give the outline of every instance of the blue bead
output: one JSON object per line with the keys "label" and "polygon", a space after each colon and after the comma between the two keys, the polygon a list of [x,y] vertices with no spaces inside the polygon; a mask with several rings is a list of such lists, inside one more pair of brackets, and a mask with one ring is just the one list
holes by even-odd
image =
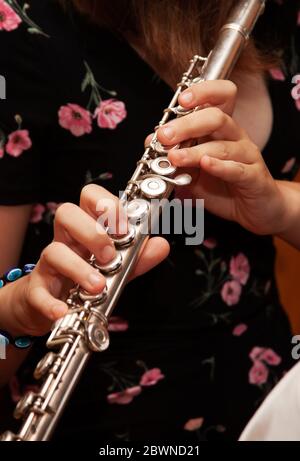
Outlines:
{"label": "blue bead", "polygon": [[2,288],[5,284],[5,282],[4,281],[0,279],[0,288]]}
{"label": "blue bead", "polygon": [[34,269],[36,265],[34,264],[26,264],[23,269],[24,273],[27,274],[31,273]]}
{"label": "blue bead", "polygon": [[14,340],[14,343],[17,348],[24,349],[30,347],[32,343],[32,341],[30,337],[19,337]]}
{"label": "blue bead", "polygon": [[12,282],[18,279],[23,276],[23,272],[22,270],[18,268],[15,268],[11,270],[6,274],[6,279],[10,282]]}
{"label": "blue bead", "polygon": [[7,347],[8,346],[10,342],[9,337],[4,334],[5,333],[0,333],[0,345],[3,341]]}

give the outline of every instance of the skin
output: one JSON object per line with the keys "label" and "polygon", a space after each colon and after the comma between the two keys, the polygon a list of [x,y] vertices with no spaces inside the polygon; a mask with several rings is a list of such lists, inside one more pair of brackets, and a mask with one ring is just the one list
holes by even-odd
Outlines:
{"label": "skin", "polygon": [[[70,203],[65,203],[59,207],[56,213],[54,225],[54,238],[52,243],[45,248],[35,269],[30,275],[4,287],[0,293],[0,299],[7,300],[11,307],[3,312],[1,318],[1,324],[15,335],[27,334],[39,336],[49,331],[52,323],[62,317],[67,311],[67,305],[62,301],[71,286],[77,283],[92,294],[100,293],[105,287],[105,277],[87,263],[89,254],[94,254],[100,264],[106,264],[114,258],[116,253],[112,240],[104,229],[96,225],[97,214],[96,209],[99,201],[109,199],[111,204],[116,206],[116,214],[118,222],[126,219],[124,214],[119,213],[118,198],[114,196],[103,188],[96,185],[88,185],[82,190],[80,202],[80,206]],[[133,278],[149,270],[160,262],[167,256],[169,249],[167,242],[160,237],[150,239],[143,248],[131,278]]]}
{"label": "skin", "polygon": [[[96,220],[101,212],[96,212],[99,203],[109,199],[111,210],[115,204],[117,221],[120,223],[126,219],[121,214],[118,205],[118,199],[100,186],[90,185],[83,188],[79,207],[71,203],[64,203],[56,212],[54,227],[54,241],[45,248],[35,269],[31,274],[3,287],[0,291],[0,330],[8,331],[14,336],[30,335],[39,336],[48,332],[54,322],[67,313],[67,306],[61,299],[66,299],[67,291],[73,285],[77,283],[92,294],[101,292],[105,286],[105,278],[85,261],[91,253],[95,254],[99,262],[105,264],[114,257],[115,252],[111,239],[104,230],[96,226]],[[13,242],[12,235],[20,239],[19,252],[21,248],[30,213],[30,207],[20,207],[17,213],[13,207],[0,207],[0,221],[7,227],[2,242],[4,249],[6,243]],[[165,259],[169,251],[169,246],[165,239],[156,237],[148,240],[142,249],[136,265],[131,275],[132,279],[151,269]],[[28,351],[22,351],[8,346],[6,360],[0,360],[0,387],[4,385],[26,357]],[[15,265],[19,257],[14,245],[8,250],[5,262],[8,268]],[[7,215],[11,216],[9,222],[2,221],[1,217]],[[121,230],[126,226],[126,222],[119,225]]]}
{"label": "skin", "polygon": [[[300,185],[274,180],[267,168],[260,152],[266,142],[271,128],[270,117],[259,121],[258,126],[252,126],[243,107],[249,107],[253,98],[242,94],[238,99],[236,85],[228,81],[200,82],[181,94],[179,102],[184,108],[192,108],[202,105],[210,106],[183,117],[172,121],[158,130],[158,139],[162,144],[171,146],[181,142],[183,148],[169,150],[169,157],[174,165],[188,170],[193,175],[193,182],[184,192],[190,196],[204,198],[206,209],[225,219],[236,221],[248,230],[260,235],[273,234],[278,235],[300,248]],[[43,252],[35,270],[28,276],[0,290],[0,304],[2,308],[0,316],[0,328],[17,335],[24,334],[39,335],[48,331],[52,323],[66,313],[68,307],[62,300],[72,283],[78,283],[93,294],[102,291],[106,280],[85,261],[88,255],[93,252],[99,261],[104,263],[113,258],[114,250],[111,240],[104,230],[96,232],[97,204],[109,197],[118,209],[118,199],[101,187],[91,184],[83,189],[79,206],[68,203],[61,206],[56,213],[54,228],[54,240]],[[154,267],[167,256],[169,249],[167,242],[159,236],[149,240],[142,251],[132,277],[140,275]],[[0,361],[0,384],[5,382],[23,358],[21,353],[9,350],[11,360]],[[258,113],[267,113],[268,99],[261,97],[266,108]],[[117,214],[119,223],[126,226],[122,213]],[[261,91],[267,91],[260,77]],[[242,125],[249,126],[250,136]],[[17,259],[8,257],[6,262]],[[23,224],[27,220],[24,211]]]}
{"label": "skin", "polygon": [[225,219],[236,221],[251,232],[261,235],[273,234],[281,237],[300,249],[299,229],[300,225],[300,185],[273,179],[264,161],[259,148],[250,138],[245,129],[240,126],[231,114],[234,110],[237,91],[236,85],[229,81],[207,81],[194,86],[180,94],[179,102],[184,108],[191,109],[203,104],[210,106],[179,119],[173,120],[158,130],[158,139],[162,144],[171,146],[191,139],[195,141],[195,145],[178,149],[170,149],[168,157],[176,167],[192,168],[193,180],[192,184],[186,188],[188,195],[205,199],[205,207],[211,212]]}

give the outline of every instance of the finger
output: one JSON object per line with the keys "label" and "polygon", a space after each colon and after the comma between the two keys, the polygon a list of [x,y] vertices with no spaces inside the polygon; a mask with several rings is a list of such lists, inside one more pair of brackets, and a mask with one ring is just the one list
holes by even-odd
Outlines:
{"label": "finger", "polygon": [[88,262],[84,260],[68,247],[62,243],[58,242],[53,242],[43,250],[39,263],[39,270],[43,273],[46,278],[49,275],[54,276],[58,274],[67,278],[78,284],[86,290],[92,293],[100,293],[104,288],[106,284],[105,277],[99,273],[97,269],[93,268]]}
{"label": "finger", "polygon": [[27,302],[29,306],[25,313],[25,321],[27,325],[34,325],[38,324],[40,326],[47,332],[49,329],[48,321],[53,322],[67,314],[68,310],[67,304],[60,300],[56,298],[51,294],[46,286],[34,284],[29,290],[28,293]]}
{"label": "finger", "polygon": [[229,160],[222,160],[204,155],[200,162],[200,167],[211,175],[221,179],[226,182],[235,184],[239,183],[241,184],[243,183],[245,187],[254,180],[253,176],[254,170],[253,172],[254,165],[249,165],[242,163]]}
{"label": "finger", "polygon": [[225,114],[221,109],[214,107],[211,107],[196,111],[188,115],[173,120],[164,126],[159,128],[157,132],[158,140],[164,145],[173,145],[192,138],[199,138],[210,135],[213,135],[219,138],[231,141],[236,141],[243,138],[245,136],[244,132],[229,115]]}
{"label": "finger", "polygon": [[226,80],[216,80],[214,81],[204,81],[193,85],[181,93],[179,97],[179,104],[183,107],[189,109],[207,104],[214,106],[222,106],[222,110],[230,115],[234,109],[237,93],[237,86],[232,81]]}
{"label": "finger", "polygon": [[211,141],[188,148],[180,149],[173,149],[169,151],[168,156],[173,165],[179,167],[199,167],[201,159],[205,155],[222,160],[231,160],[243,163],[250,164],[257,162],[259,159],[258,151],[254,145],[241,141],[237,142],[227,141]]}
{"label": "finger", "polygon": [[146,149],[149,145],[154,135],[154,133],[150,133],[152,134],[149,134],[146,138],[144,142],[144,146]]}
{"label": "finger", "polygon": [[153,237],[148,240],[145,246],[142,250],[137,263],[132,273],[130,278],[132,279],[143,274],[147,272],[164,260],[168,256],[170,249],[168,242],[164,238],[160,237]]}
{"label": "finger", "polygon": [[[26,277],[26,281],[21,288],[22,292],[22,303],[17,303],[16,309],[14,311],[13,329],[18,332],[20,331],[26,332],[27,335],[38,336],[45,334],[51,329],[51,324],[66,313],[68,309],[67,304],[52,296],[45,286],[46,280],[44,277],[41,281],[39,276],[36,276],[37,272],[35,268],[35,275],[31,274]],[[39,287],[43,287],[42,291],[36,289]]]}
{"label": "finger", "polygon": [[[84,187],[81,192],[80,203],[80,207],[104,225],[110,227],[111,233],[119,235],[128,233],[126,213],[122,204],[118,198],[102,187],[94,184],[91,184]],[[100,216],[103,219],[99,219]]]}
{"label": "finger", "polygon": [[74,204],[70,203],[66,203],[57,209],[54,224],[54,234],[55,240],[65,242],[64,235],[68,234],[73,240],[89,250],[91,253],[95,254],[96,258],[100,263],[105,264],[110,261],[115,257],[116,253],[113,242],[104,229],[101,224],[96,222],[88,213]]}

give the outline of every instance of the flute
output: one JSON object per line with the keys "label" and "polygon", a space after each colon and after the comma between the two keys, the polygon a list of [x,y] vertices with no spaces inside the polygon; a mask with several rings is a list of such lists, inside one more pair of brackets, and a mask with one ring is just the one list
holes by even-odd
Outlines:
{"label": "flute", "polygon": [[67,300],[69,309],[67,315],[55,324],[47,342],[47,347],[54,350],[47,353],[37,366],[34,376],[43,382],[38,392],[29,392],[18,402],[14,415],[24,421],[18,434],[14,434],[8,431],[1,436],[1,441],[48,441],[93,351],[98,352],[104,351],[109,345],[108,322],[113,310],[135,264],[140,251],[148,236],[149,217],[157,214],[158,201],[152,199],[168,199],[175,186],[190,184],[191,178],[188,174],[176,174],[176,169],[168,160],[166,148],[157,140],[156,131],[171,118],[184,116],[199,108],[188,110],[178,105],[178,97],[184,89],[202,81],[228,78],[238,59],[265,4],[265,0],[238,0],[225,25],[221,28],[217,42],[206,58],[196,55],[191,59],[188,70],[184,73],[175,93],[159,124],[155,127],[155,132],[123,194],[121,201],[127,202],[128,230],[126,235],[119,236],[111,235],[116,248],[116,258],[106,266],[100,265],[92,255],[89,262],[106,276],[106,288],[100,294],[92,295],[78,286],[72,289]]}

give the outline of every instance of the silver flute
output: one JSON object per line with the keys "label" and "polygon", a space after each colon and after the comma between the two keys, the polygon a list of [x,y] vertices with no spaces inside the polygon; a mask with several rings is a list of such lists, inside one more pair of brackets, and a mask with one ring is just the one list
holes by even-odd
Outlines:
{"label": "silver flute", "polygon": [[168,150],[158,140],[156,134],[158,128],[166,123],[170,118],[181,117],[201,108],[186,110],[178,104],[178,98],[183,90],[202,81],[228,78],[240,54],[244,47],[255,24],[265,5],[265,0],[239,0],[221,30],[215,46],[206,58],[197,55],[191,60],[188,70],[184,73],[170,104],[164,111],[163,117],[156,128],[155,132],[122,196],[122,200],[126,205],[129,226],[127,234],[121,236],[111,235],[115,245],[117,255],[114,260],[105,266],[99,265],[94,256],[90,257],[90,264],[106,276],[106,287],[100,294],[92,295],[78,286],[70,291],[67,301],[69,309],[65,317],[56,322],[47,342],[47,348],[55,350],[47,353],[37,366],[33,376],[42,382],[39,392],[29,392],[17,404],[14,416],[23,421],[18,435],[8,431],[1,436],[1,441],[44,441],[49,440],[64,409],[93,351],[98,352],[104,351],[109,346],[108,322],[119,297],[127,282],[142,247],[149,235],[148,229],[151,216],[157,215],[158,199],[167,199],[176,185],[188,185],[192,178],[186,174],[176,174],[176,169],[169,161],[167,155]]}

